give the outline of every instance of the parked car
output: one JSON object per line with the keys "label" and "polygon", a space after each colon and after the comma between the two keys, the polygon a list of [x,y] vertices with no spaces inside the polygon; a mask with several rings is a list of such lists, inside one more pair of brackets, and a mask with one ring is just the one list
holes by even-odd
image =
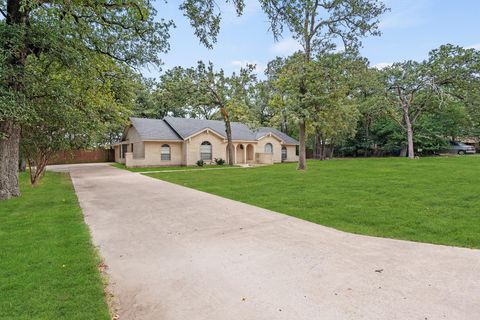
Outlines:
{"label": "parked car", "polygon": [[475,154],[476,152],[475,148],[472,146],[465,144],[461,142],[453,141],[449,141],[449,147],[448,147],[442,152],[445,153],[456,154],[460,155],[471,154]]}

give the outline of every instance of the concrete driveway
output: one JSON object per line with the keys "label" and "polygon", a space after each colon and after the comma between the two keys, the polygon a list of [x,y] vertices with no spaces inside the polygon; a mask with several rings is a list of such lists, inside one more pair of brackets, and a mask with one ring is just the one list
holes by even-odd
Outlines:
{"label": "concrete driveway", "polygon": [[465,249],[377,238],[346,233],[266,210],[100,164],[96,165],[75,165],[55,168],[69,170],[87,222],[91,230],[94,243],[98,246],[108,268],[112,290],[118,301],[120,319],[190,320],[325,319],[420,319],[480,319],[480,250]]}

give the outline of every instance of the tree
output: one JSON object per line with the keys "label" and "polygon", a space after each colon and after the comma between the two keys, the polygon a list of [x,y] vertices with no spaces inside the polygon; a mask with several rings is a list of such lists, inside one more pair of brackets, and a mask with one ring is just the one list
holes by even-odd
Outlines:
{"label": "tree", "polygon": [[[300,0],[296,1],[282,0],[260,0],[261,4],[271,23],[271,29],[276,40],[280,37],[286,26],[302,47],[303,61],[305,66],[310,62],[314,53],[325,53],[334,49],[336,40],[341,40],[346,51],[351,51],[356,49],[361,45],[360,38],[370,34],[379,36],[378,23],[378,17],[387,10],[381,2],[374,0],[341,0],[337,1],[325,0]],[[300,145],[298,169],[302,170],[306,169],[305,136],[306,124],[308,120],[301,111],[298,115]],[[297,90],[299,90],[298,100],[299,110],[304,108],[304,97],[308,94],[304,79]],[[299,68],[300,75],[304,75],[304,68]]]}
{"label": "tree", "polygon": [[242,68],[238,74],[234,73],[230,76],[226,76],[223,70],[216,71],[212,63],[205,64],[199,60],[197,67],[185,69],[178,67],[171,71],[172,74],[176,74],[173,82],[166,86],[167,90],[165,94],[177,96],[176,101],[182,100],[184,107],[188,107],[196,113],[199,108],[212,110],[212,108],[218,110],[225,124],[225,129],[227,140],[227,149],[228,163],[233,166],[234,156],[234,147],[232,141],[231,123],[233,114],[233,118],[239,120],[244,120],[243,116],[248,112],[248,107],[245,100],[248,96],[248,92],[251,85],[255,83],[255,77],[253,73],[254,66],[249,66]]}
{"label": "tree", "polygon": [[[326,158],[326,142],[333,146],[335,142],[340,143],[347,138],[355,134],[355,130],[358,117],[358,103],[359,87],[361,76],[366,68],[366,61],[344,54],[321,54],[305,66],[302,55],[297,54],[286,60],[285,65],[279,73],[278,77],[277,86],[287,99],[287,114],[300,114],[305,118],[309,119],[307,130],[315,133],[314,150],[316,157],[322,160]],[[301,95],[298,87],[305,85],[307,94]],[[295,102],[303,98],[303,105],[300,109]]]}
{"label": "tree", "polygon": [[464,91],[474,90],[479,85],[480,53],[473,49],[465,49],[461,47],[449,45],[445,45],[429,53],[429,59],[421,62],[411,61],[396,64],[384,70],[385,74],[387,94],[390,99],[392,108],[391,115],[404,130],[407,138],[407,154],[410,159],[414,159],[414,126],[421,115],[426,112],[431,112],[442,106],[443,102],[452,97],[465,100]]}
{"label": "tree", "polygon": [[[0,112],[0,200],[20,195],[18,184],[18,156],[20,133],[20,124],[28,118],[30,101],[26,100],[24,80],[26,67],[30,56],[54,55],[66,66],[83,59],[84,54],[92,53],[108,56],[126,65],[133,66],[159,62],[158,54],[168,50],[169,29],[173,23],[165,20],[154,21],[155,11],[150,1],[142,0],[113,1],[107,0],[91,1],[8,0],[0,2],[0,13],[4,18],[0,23],[0,37],[2,45],[0,56],[2,75],[0,86],[2,94],[2,108]],[[220,18],[213,1],[206,0],[200,1],[187,0],[181,6],[200,38],[201,42],[209,46],[216,40]],[[242,12],[243,4],[241,0],[234,1],[238,15]]]}
{"label": "tree", "polygon": [[22,156],[26,159],[28,164],[31,184],[35,186],[44,173],[45,167],[51,157],[55,152],[80,148],[97,147],[105,142],[105,136],[113,126],[126,125],[125,115],[129,113],[134,103],[134,96],[131,86],[125,80],[122,86],[118,84],[117,77],[128,78],[129,69],[120,67],[111,58],[104,56],[101,60],[93,61],[82,61],[77,69],[67,68],[57,61],[43,58],[37,59],[33,58],[27,66],[24,80],[26,97],[32,104],[32,110],[34,114],[29,120],[21,125],[21,141],[20,148]]}

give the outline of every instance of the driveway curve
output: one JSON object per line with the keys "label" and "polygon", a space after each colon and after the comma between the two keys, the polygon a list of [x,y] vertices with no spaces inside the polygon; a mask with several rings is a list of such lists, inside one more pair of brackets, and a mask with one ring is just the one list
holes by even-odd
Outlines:
{"label": "driveway curve", "polygon": [[433,319],[480,319],[480,250],[448,247],[350,234],[256,207],[112,167],[106,164],[57,166],[53,169],[70,171],[76,191],[94,242],[108,266],[110,286],[118,302],[120,319],[192,320],[353,319]]}

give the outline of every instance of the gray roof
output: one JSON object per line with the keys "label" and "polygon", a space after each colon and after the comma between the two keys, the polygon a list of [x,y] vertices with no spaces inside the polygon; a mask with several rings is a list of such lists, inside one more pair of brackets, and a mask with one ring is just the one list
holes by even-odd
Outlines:
{"label": "gray roof", "polygon": [[[209,128],[217,133],[226,139],[225,125],[223,121],[215,120],[210,120],[186,118],[166,117],[164,120],[184,139],[204,129]],[[231,122],[232,132],[232,140],[245,140],[252,141],[256,140],[254,134],[250,128],[244,124],[236,122]]]}
{"label": "gray roof", "polygon": [[183,140],[166,122],[161,119],[157,119],[137,118],[131,117],[130,120],[133,126],[137,131],[143,140],[174,140],[182,141]]}
{"label": "gray roof", "polygon": [[255,133],[256,135],[256,139],[258,139],[265,135],[269,133],[271,133],[275,135],[284,141],[285,144],[289,144],[298,145],[299,143],[297,140],[278,130],[274,128],[266,127],[262,127],[258,129],[257,129]]}
{"label": "gray roof", "polygon": [[[226,139],[225,126],[223,121],[186,118],[167,117],[162,120],[158,119],[133,118],[129,118],[143,140],[183,140],[196,133],[208,128],[215,132]],[[237,122],[231,122],[232,132],[232,140],[238,140],[255,141],[269,133],[274,134],[284,141],[285,144],[297,144],[299,142],[276,129],[264,127],[257,129],[251,129],[245,124]]]}

